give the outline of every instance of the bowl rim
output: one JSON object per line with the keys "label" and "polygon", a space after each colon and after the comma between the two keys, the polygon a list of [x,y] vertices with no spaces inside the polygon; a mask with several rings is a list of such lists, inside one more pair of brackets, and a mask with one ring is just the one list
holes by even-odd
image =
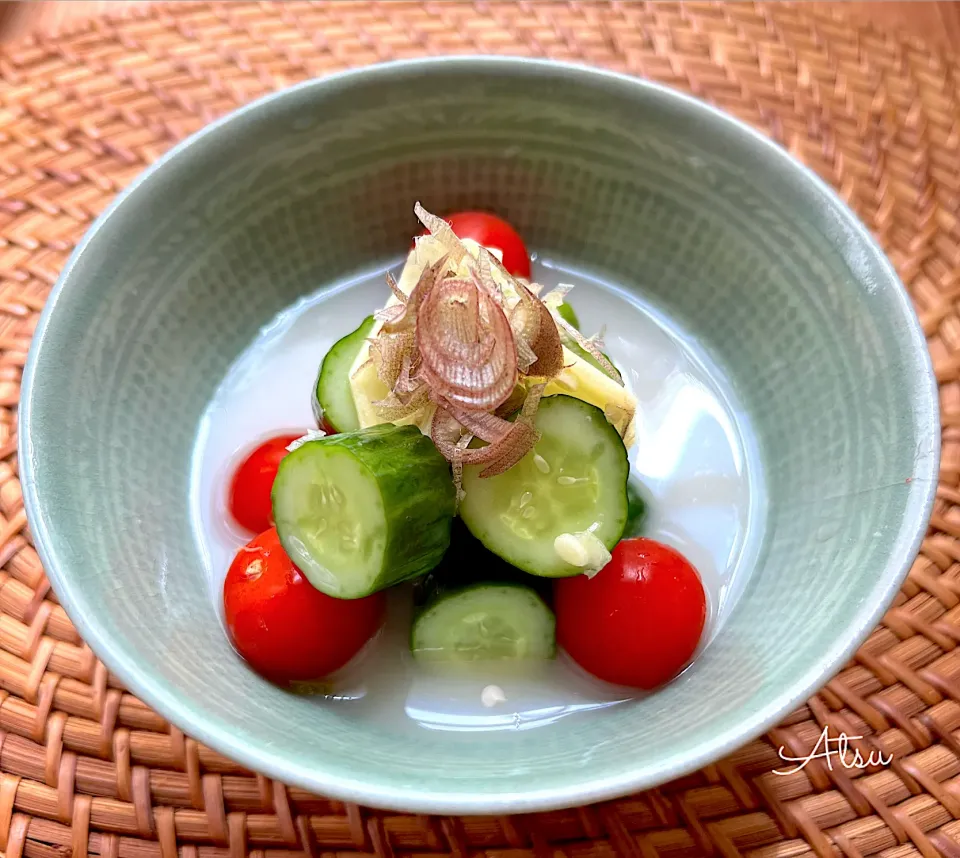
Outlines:
{"label": "bowl rim", "polygon": [[[377,63],[309,79],[258,98],[209,123],[171,148],[122,190],[87,231],[65,265],[40,314],[23,373],[18,418],[18,460],[23,499],[34,544],[54,592],[84,641],[131,692],[192,738],[248,768],[297,787],[339,800],[403,812],[458,815],[547,811],[608,800],[653,787],[695,771],[718,760],[770,729],[820,688],[848,661],[885,613],[919,552],[932,512],[942,451],[938,387],[927,343],[909,295],[889,259],[859,218],[824,180],[771,139],[739,119],[695,97],[653,81],[584,64],[518,56],[464,55],[425,57]],[[917,421],[931,425],[930,451],[918,451],[912,480],[926,490],[910,504],[919,515],[912,530],[901,530],[882,574],[887,580],[862,603],[853,622],[827,647],[816,663],[764,706],[725,731],[716,734],[682,759],[613,777],[587,773],[577,785],[507,793],[490,790],[454,796],[428,788],[403,789],[336,776],[237,739],[226,724],[211,720],[200,708],[157,684],[148,670],[113,644],[109,623],[76,609],[78,592],[55,546],[53,520],[38,496],[32,442],[35,375],[53,314],[78,262],[106,222],[154,176],[203,140],[268,104],[306,90],[327,88],[358,80],[375,81],[402,71],[438,71],[453,66],[471,66],[479,70],[565,76],[628,87],[650,99],[681,108],[728,127],[748,146],[761,147],[784,170],[811,187],[873,257],[879,271],[891,282],[904,322],[905,347],[921,364],[914,380],[912,404]]]}

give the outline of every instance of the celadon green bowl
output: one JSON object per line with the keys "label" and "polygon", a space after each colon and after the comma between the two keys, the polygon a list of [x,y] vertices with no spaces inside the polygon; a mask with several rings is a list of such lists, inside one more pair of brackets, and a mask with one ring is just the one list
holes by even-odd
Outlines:
{"label": "celadon green bowl", "polygon": [[[336,798],[410,812],[452,813],[522,812],[594,802],[658,784],[712,762],[771,726],[837,672],[880,618],[915,558],[930,514],[940,456],[937,394],[924,339],[902,284],[866,230],[821,181],[756,132],[702,103],[651,83],[586,68],[507,58],[446,58],[388,64],[330,76],[261,99],[197,133],[147,170],[95,224],[67,266],[43,313],[28,360],[20,416],[20,470],[31,531],[56,594],[91,648],[130,689],[184,732],[256,771]],[[696,336],[699,346],[725,371],[755,430],[768,495],[760,557],[726,623],[691,668],[658,692],[630,703],[560,719],[537,729],[484,733],[395,730],[390,723],[353,722],[346,708],[284,693],[259,679],[233,654],[218,622],[188,504],[191,456],[203,411],[233,361],[279,311],[324,286],[401,256],[416,228],[411,209],[417,199],[436,212],[486,207],[512,221],[532,247],[573,260],[636,293]]]}

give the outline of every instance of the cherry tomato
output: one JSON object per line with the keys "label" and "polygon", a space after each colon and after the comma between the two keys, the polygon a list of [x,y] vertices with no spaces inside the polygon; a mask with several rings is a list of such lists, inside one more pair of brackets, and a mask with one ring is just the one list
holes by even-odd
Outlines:
{"label": "cherry tomato", "polygon": [[325,418],[327,417],[322,417],[319,424],[319,428],[323,430],[327,435],[333,435],[338,434],[338,430]]}
{"label": "cherry tomato", "polygon": [[240,465],[234,475],[230,489],[229,506],[232,516],[244,528],[254,533],[262,532],[273,524],[271,492],[280,462],[287,453],[286,447],[301,435],[284,435],[272,438],[258,446]]}
{"label": "cherry tomato", "polygon": [[488,248],[493,248],[501,251],[503,265],[510,274],[527,279],[531,277],[531,267],[529,255],[522,239],[510,224],[495,215],[483,212],[472,211],[453,214],[445,218],[459,239],[469,238]]}
{"label": "cherry tomato", "polygon": [[232,644],[242,657],[260,674],[275,682],[304,681],[319,679],[344,666],[377,631],[383,621],[385,602],[383,592],[355,600],[339,600],[328,596],[313,587],[296,567],[281,546],[276,529],[271,528],[255,538],[237,553],[226,576],[223,595],[226,624]]}
{"label": "cherry tomato", "polygon": [[646,538],[622,540],[613,550],[611,561],[592,579],[580,575],[555,582],[555,603],[558,642],[581,667],[603,680],[620,685],[652,689],[673,678],[690,660],[699,642],[706,621],[706,598],[698,573],[684,557],[672,548]]}

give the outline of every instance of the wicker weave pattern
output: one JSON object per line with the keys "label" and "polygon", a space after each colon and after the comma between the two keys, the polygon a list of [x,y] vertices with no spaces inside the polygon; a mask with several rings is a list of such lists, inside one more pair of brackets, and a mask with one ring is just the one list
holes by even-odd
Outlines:
{"label": "wicker weave pattern", "polygon": [[[0,52],[0,770],[0,849],[6,856],[144,858],[368,854],[424,858],[486,851],[492,858],[715,855],[785,858],[804,856],[960,856],[960,621],[960,179],[960,63],[924,48],[787,5],[360,2],[203,5],[183,2]],[[929,340],[941,389],[944,435],[941,481],[931,531],[896,604],[844,672],[769,735],[688,779],[608,805],[524,818],[438,819],[381,813],[321,799],[255,776],[186,738],[117,684],[80,639],[50,590],[26,529],[15,457],[15,416],[21,372],[36,317],[70,249],[117,191],[168,147],[214,117],[270,89],[348,66],[422,54],[482,52],[536,55],[587,62],[656,79],[705,98],[762,129],[833,183],[881,240],[910,290]],[[860,772],[814,762],[791,776],[774,776],[781,744],[794,756],[809,753],[824,727],[867,737],[860,752],[881,751],[895,761]]]}

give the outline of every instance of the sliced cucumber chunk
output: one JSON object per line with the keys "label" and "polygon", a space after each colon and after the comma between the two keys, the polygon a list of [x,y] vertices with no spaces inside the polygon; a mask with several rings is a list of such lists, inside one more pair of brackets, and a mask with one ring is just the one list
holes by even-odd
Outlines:
{"label": "sliced cucumber chunk", "polygon": [[429,573],[416,582],[413,589],[415,606],[420,609],[443,593],[482,583],[513,584],[527,586],[534,590],[548,605],[552,604],[552,584],[549,579],[530,575],[511,565],[490,551],[471,534],[461,519],[456,518],[452,524],[450,545],[441,562]]}
{"label": "sliced cucumber chunk", "polygon": [[472,534],[495,554],[525,572],[546,577],[566,577],[586,571],[562,559],[555,547],[557,536],[590,532],[610,551],[621,538],[628,516],[627,483],[629,466],[623,441],[599,408],[569,396],[559,395],[543,399],[534,422],[542,437],[534,449],[509,471],[491,478],[480,478],[481,465],[464,468],[463,487],[465,494],[460,506],[460,515]]}
{"label": "sliced cucumber chunk", "polygon": [[353,432],[360,428],[358,416],[351,389],[349,373],[363,343],[370,333],[375,323],[374,316],[367,316],[357,329],[336,342],[327,353],[320,366],[315,390],[314,409],[318,420],[322,417],[339,432]]}
{"label": "sliced cucumber chunk", "polygon": [[647,511],[647,505],[640,488],[635,480],[629,479],[627,486],[628,510],[628,520],[622,538],[634,538],[642,535]]}
{"label": "sliced cucumber chunk", "polygon": [[411,634],[411,651],[418,660],[440,662],[491,661],[536,659],[549,659],[555,656],[555,619],[551,610],[532,588],[516,584],[500,583],[479,583],[461,589],[439,592],[416,617]]}
{"label": "sliced cucumber chunk", "polygon": [[312,584],[327,595],[345,599],[359,598],[427,572],[439,563],[449,545],[455,493],[448,465],[432,443],[415,427],[388,424],[304,443],[282,459],[272,492],[274,518],[283,547]]}

